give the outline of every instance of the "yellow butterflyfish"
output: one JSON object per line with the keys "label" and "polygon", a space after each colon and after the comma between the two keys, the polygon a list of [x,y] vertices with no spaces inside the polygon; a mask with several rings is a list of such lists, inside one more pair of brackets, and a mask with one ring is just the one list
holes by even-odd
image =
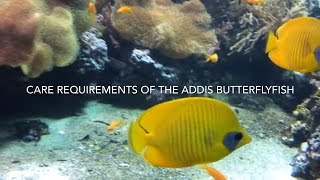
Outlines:
{"label": "yellow butterflyfish", "polygon": [[114,130],[114,129],[124,123],[124,121],[122,120],[117,120],[112,122],[111,121],[110,125],[107,126],[107,130],[110,131]]}
{"label": "yellow butterflyfish", "polygon": [[200,164],[205,164],[220,160],[235,150],[250,142],[251,138],[240,124],[235,113],[228,104],[210,98],[200,97],[189,97],[169,101],[154,106],[142,113],[135,122],[132,122],[129,129],[128,140],[131,149],[134,153],[139,154],[148,162],[154,166],[176,168],[187,167]]}
{"label": "yellow butterflyfish", "polygon": [[265,0],[246,0],[247,3],[251,4],[255,4],[255,5],[263,3]]}
{"label": "yellow butterflyfish", "polygon": [[91,1],[88,5],[88,13],[94,23],[96,20],[96,8],[94,3],[92,2]]}
{"label": "yellow butterflyfish", "polygon": [[213,54],[207,56],[207,58],[206,62],[211,62],[216,63],[218,60],[218,54],[217,53],[213,53]]}
{"label": "yellow butterflyfish", "polygon": [[319,70],[320,56],[320,20],[310,17],[299,17],[288,21],[279,27],[276,32],[276,36],[273,32],[269,32],[268,41],[267,40],[266,50],[272,62],[278,66],[287,70],[296,71],[302,73],[306,73],[315,71]]}
{"label": "yellow butterflyfish", "polygon": [[131,7],[127,6],[121,6],[117,11],[117,13],[132,13],[133,12]]}

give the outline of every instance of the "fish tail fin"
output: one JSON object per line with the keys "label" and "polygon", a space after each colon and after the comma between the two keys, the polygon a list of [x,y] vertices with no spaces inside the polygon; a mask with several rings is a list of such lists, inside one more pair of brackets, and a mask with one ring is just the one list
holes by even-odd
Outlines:
{"label": "fish tail fin", "polygon": [[276,48],[277,48],[277,38],[272,31],[270,31],[268,37],[267,43],[265,51],[267,53]]}
{"label": "fish tail fin", "polygon": [[142,153],[145,148],[147,144],[146,133],[139,125],[138,122],[134,123],[135,122],[131,122],[129,129],[128,138],[128,142],[130,149],[134,152],[138,154]]}

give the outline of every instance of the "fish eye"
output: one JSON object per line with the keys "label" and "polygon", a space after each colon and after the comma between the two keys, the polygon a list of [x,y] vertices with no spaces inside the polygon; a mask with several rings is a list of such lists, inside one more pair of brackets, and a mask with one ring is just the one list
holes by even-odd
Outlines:
{"label": "fish eye", "polygon": [[243,137],[242,133],[237,133],[234,135],[234,139],[237,141],[240,141]]}
{"label": "fish eye", "polygon": [[238,145],[240,141],[243,137],[243,134],[240,132],[230,132],[228,133],[224,136],[223,143],[226,148],[231,152],[235,150]]}

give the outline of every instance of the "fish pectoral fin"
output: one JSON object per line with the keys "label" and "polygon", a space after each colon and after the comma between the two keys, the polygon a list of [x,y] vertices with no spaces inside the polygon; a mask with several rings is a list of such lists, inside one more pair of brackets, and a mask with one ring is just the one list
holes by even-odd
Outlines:
{"label": "fish pectoral fin", "polygon": [[146,150],[144,152],[143,156],[147,162],[148,162],[154,166],[165,167],[169,167],[173,168],[180,167],[178,164],[170,160],[157,148],[153,146],[148,146]]}

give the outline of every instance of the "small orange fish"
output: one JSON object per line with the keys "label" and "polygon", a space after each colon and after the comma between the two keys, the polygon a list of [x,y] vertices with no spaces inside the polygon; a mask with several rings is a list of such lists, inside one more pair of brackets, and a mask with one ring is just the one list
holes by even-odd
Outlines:
{"label": "small orange fish", "polygon": [[248,3],[251,4],[255,4],[255,5],[263,3],[265,0],[244,0]]}
{"label": "small orange fish", "polygon": [[222,173],[215,169],[207,165],[203,165],[202,168],[206,170],[208,173],[208,174],[214,178],[214,180],[226,180],[226,178]]}
{"label": "small orange fish", "polygon": [[91,17],[93,22],[97,21],[96,20],[96,8],[94,3],[92,2],[91,1],[88,5],[88,13],[90,17]]}
{"label": "small orange fish", "polygon": [[127,6],[121,6],[117,11],[117,13],[132,13],[133,12],[131,7]]}
{"label": "small orange fish", "polygon": [[111,121],[110,125],[107,126],[107,130],[110,131],[115,130],[113,129],[122,124],[123,124],[123,120],[117,120],[112,122]]}
{"label": "small orange fish", "polygon": [[218,60],[218,54],[217,53],[213,53],[213,54],[207,56],[207,60],[204,62],[211,62],[216,63]]}

